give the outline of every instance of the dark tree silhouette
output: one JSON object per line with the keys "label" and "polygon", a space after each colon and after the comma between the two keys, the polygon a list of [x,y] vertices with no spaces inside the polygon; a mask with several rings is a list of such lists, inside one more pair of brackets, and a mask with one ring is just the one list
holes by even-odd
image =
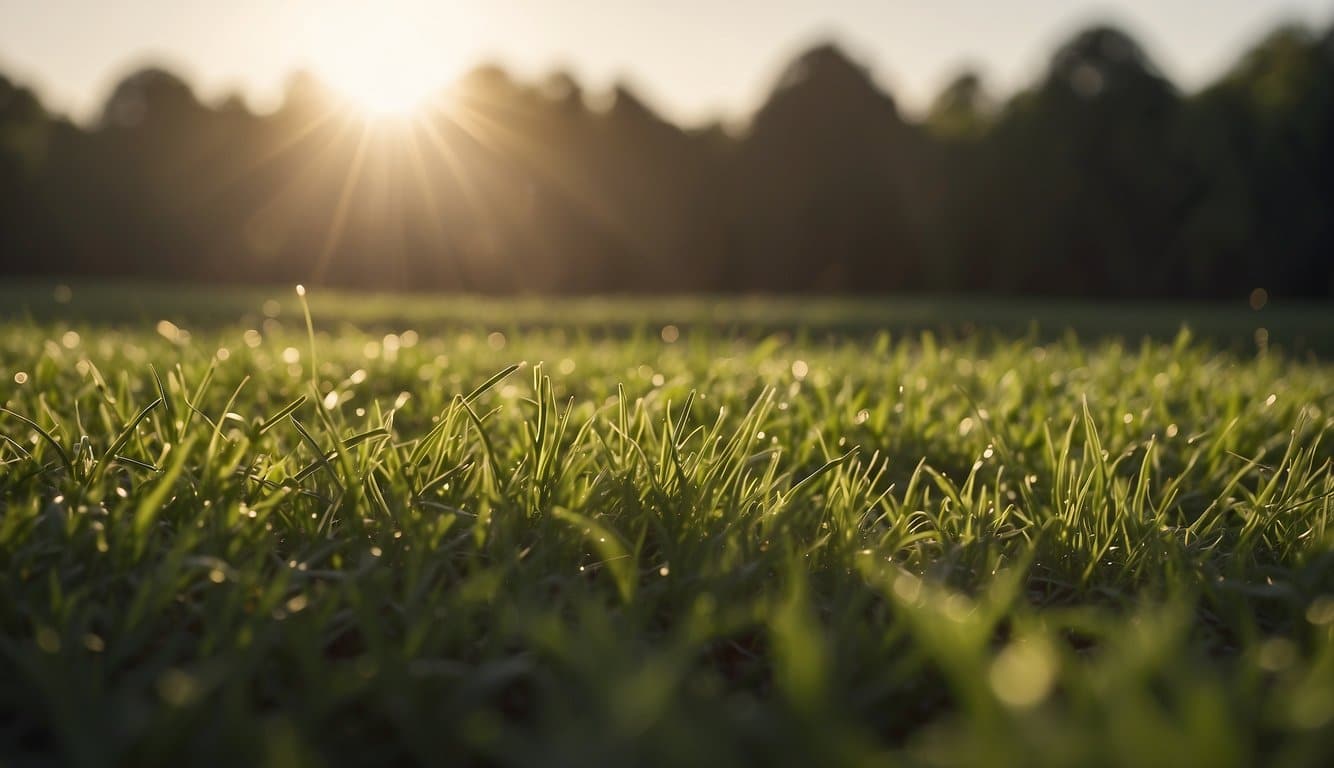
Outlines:
{"label": "dark tree silhouette", "polygon": [[738,255],[744,280],[736,289],[789,292],[855,290],[874,292],[913,289],[921,286],[921,266],[912,209],[919,137],[902,119],[892,99],[877,89],[867,72],[832,45],[822,45],[805,52],[785,71],[772,95],[759,110],[732,164],[729,189],[740,248]]}
{"label": "dark tree silhouette", "polygon": [[43,173],[50,151],[52,126],[39,101],[33,93],[0,76],[0,263],[8,271],[20,274],[38,272],[42,270],[44,243],[52,237],[41,201],[33,192],[44,182]]}
{"label": "dark tree silhouette", "polygon": [[1299,27],[1286,27],[1276,31],[1248,53],[1232,72],[1197,98],[1188,121],[1188,145],[1195,178],[1203,180],[1182,226],[1181,258],[1187,268],[1182,280],[1208,294],[1235,293],[1257,286],[1271,286],[1294,295],[1327,296],[1334,294],[1334,224],[1329,217],[1334,208],[1334,58],[1327,34],[1323,40]]}
{"label": "dark tree silhouette", "polygon": [[294,74],[276,113],[254,114],[239,97],[203,104],[183,79],[156,67],[128,74],[112,89],[97,120],[86,128],[47,113],[33,93],[0,77],[0,275],[133,276],[167,280],[323,283],[369,289],[424,289],[496,293],[669,292],[886,293],[916,291],[1128,297],[1242,297],[1258,286],[1277,296],[1334,297],[1334,32],[1284,26],[1263,39],[1220,80],[1197,94],[1180,94],[1129,34],[1101,25],[1081,32],[1056,51],[1039,81],[1007,100],[987,92],[978,73],[963,72],[942,91],[919,122],[905,116],[864,67],[834,44],[820,44],[795,57],[745,128],[686,130],[662,118],[626,84],[593,99],[565,72],[526,84],[495,65],[477,66],[412,122],[369,122],[310,74]]}
{"label": "dark tree silhouette", "polygon": [[987,283],[1006,291],[1116,296],[1156,294],[1165,283],[1162,268],[1172,236],[1172,223],[1182,207],[1181,165],[1173,150],[1172,136],[1181,105],[1175,91],[1128,35],[1112,28],[1100,27],[1082,33],[1055,53],[1043,83],[1013,99],[991,135],[981,181],[989,192],[984,209],[974,212],[993,241],[990,252],[982,257]]}

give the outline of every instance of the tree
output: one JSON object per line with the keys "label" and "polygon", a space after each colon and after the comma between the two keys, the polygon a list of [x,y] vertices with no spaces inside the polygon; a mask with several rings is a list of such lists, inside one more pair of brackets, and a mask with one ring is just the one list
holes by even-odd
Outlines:
{"label": "tree", "polygon": [[1205,283],[1212,294],[1239,295],[1261,286],[1274,293],[1302,296],[1330,295],[1333,282],[1334,231],[1328,212],[1334,209],[1334,59],[1328,41],[1299,26],[1279,28],[1249,52],[1224,79],[1192,100],[1189,139],[1196,175],[1204,179],[1185,220],[1181,248],[1193,282]]}
{"label": "tree", "polygon": [[39,257],[47,227],[39,186],[44,175],[49,151],[51,126],[44,108],[32,92],[0,76],[0,270],[9,273],[27,273],[37,270],[43,260]]}
{"label": "tree", "polygon": [[997,287],[1007,291],[1113,296],[1162,295],[1172,289],[1167,257],[1184,200],[1181,163],[1172,140],[1181,107],[1176,91],[1128,35],[1112,27],[1095,27],[1078,34],[1053,55],[1045,79],[1034,89],[1013,98],[990,137],[984,172],[989,191],[984,224],[996,246],[984,275]]}
{"label": "tree", "polygon": [[857,293],[932,291],[1120,297],[1181,296],[1238,297],[1259,286],[1276,295],[1334,296],[1334,34],[1284,26],[1261,41],[1218,83],[1184,99],[1127,33],[1101,25],[1083,31],[1056,51],[1038,82],[1004,102],[987,93],[980,74],[963,72],[943,90],[919,124],[905,118],[864,67],[833,44],[818,45],[794,58],[745,130],[683,129],[661,116],[629,86],[619,85],[603,99],[590,99],[568,73],[525,83],[494,64],[475,68],[418,119],[399,123],[367,119],[309,73],[292,76],[281,108],[269,115],[254,115],[238,97],[205,105],[182,78],[160,68],[143,68],[117,82],[93,125],[84,128],[47,113],[33,93],[0,77],[0,275],[37,272],[207,280],[325,283],[375,289],[431,289],[496,293],[737,291]]}
{"label": "tree", "polygon": [[922,281],[911,205],[919,170],[913,161],[921,138],[903,121],[892,98],[878,89],[865,69],[829,43],[805,52],[782,75],[776,87],[755,116],[732,164],[728,189],[738,230],[735,239],[741,271],[736,288],[787,292],[820,291],[880,292],[918,288]]}

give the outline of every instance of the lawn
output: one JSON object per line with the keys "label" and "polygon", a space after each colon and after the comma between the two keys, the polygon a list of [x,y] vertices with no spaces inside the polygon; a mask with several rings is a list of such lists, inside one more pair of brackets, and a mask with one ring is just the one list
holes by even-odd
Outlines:
{"label": "lawn", "polygon": [[746,300],[561,301],[311,295],[311,321],[294,292],[27,286],[0,288],[0,295],[0,733],[0,765],[315,765],[432,763],[490,765],[1330,765],[1334,757],[1334,366],[1327,357],[1334,313],[1322,307],[1083,307],[953,299],[855,303]]}

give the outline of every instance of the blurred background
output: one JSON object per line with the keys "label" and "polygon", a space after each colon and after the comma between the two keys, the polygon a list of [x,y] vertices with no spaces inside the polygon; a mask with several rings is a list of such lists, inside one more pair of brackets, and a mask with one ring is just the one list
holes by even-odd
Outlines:
{"label": "blurred background", "polygon": [[1334,296],[1334,10],[1328,0],[1111,0],[1097,4],[1043,0],[622,3],[613,0],[408,2],[0,0],[0,276],[264,284],[297,282],[353,288],[507,294],[699,293],[1037,295],[1118,299],[1190,298],[1247,301],[1257,310],[1273,297],[1320,300]]}

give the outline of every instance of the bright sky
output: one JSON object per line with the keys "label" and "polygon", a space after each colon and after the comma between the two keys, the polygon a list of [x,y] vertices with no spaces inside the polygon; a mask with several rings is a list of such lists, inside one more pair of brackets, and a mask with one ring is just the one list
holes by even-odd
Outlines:
{"label": "bright sky", "polygon": [[1128,28],[1167,72],[1188,88],[1217,76],[1248,45],[1279,20],[1302,20],[1324,27],[1334,15],[1334,0],[761,0],[91,0],[0,0],[0,71],[38,88],[49,107],[83,118],[93,115],[113,83],[130,69],[148,62],[161,63],[187,77],[207,99],[240,89],[256,108],[273,107],[287,73],[301,66],[367,101],[382,96],[387,106],[435,89],[480,59],[499,61],[520,75],[534,76],[562,66],[594,90],[624,78],[663,113],[688,122],[745,114],[758,103],[787,59],[807,44],[832,36],[865,62],[908,109],[920,108],[964,65],[979,66],[995,89],[1005,93],[1033,78],[1055,45],[1085,23],[1108,19]]}

